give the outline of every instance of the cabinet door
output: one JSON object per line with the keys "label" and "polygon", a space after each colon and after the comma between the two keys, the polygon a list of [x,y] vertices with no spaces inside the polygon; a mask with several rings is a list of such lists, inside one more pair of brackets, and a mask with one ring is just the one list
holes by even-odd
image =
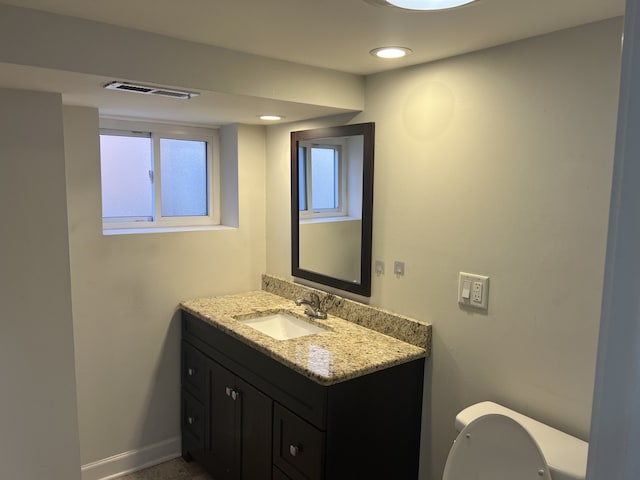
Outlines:
{"label": "cabinet door", "polygon": [[270,480],[272,470],[272,400],[261,392],[215,362],[210,362],[209,368],[210,376],[209,448],[208,461],[213,477],[217,480]]}
{"label": "cabinet door", "polygon": [[213,477],[217,480],[240,480],[240,419],[241,409],[237,408],[237,402],[241,400],[235,388],[235,376],[230,372],[215,362],[209,362],[210,390],[209,430],[208,461]]}
{"label": "cabinet door", "polygon": [[241,480],[267,480],[271,478],[272,466],[272,415],[273,401],[264,394],[239,378],[236,378],[236,390],[240,395],[236,401],[241,409]]}

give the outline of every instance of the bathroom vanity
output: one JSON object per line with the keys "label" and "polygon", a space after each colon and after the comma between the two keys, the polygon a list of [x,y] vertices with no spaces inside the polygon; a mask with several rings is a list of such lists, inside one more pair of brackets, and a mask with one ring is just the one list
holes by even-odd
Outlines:
{"label": "bathroom vanity", "polygon": [[[304,317],[304,308],[296,306],[293,300],[265,291],[182,302],[182,446],[184,458],[196,460],[208,470],[215,480],[276,480],[417,479],[418,468],[424,364],[429,345],[417,346],[330,314],[326,320],[309,321],[321,327],[322,331],[286,340],[278,340],[251,327],[245,320],[276,312]],[[416,328],[429,338],[431,326],[417,322]],[[335,311],[345,305],[337,301]],[[292,295],[305,292],[288,292]]]}

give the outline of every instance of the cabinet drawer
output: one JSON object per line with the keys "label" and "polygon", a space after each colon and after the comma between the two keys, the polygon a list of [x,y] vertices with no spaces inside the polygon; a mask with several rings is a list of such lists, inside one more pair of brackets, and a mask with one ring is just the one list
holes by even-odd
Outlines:
{"label": "cabinet drawer", "polygon": [[280,470],[277,467],[273,467],[273,474],[272,479],[275,480],[291,480],[291,478],[286,475]]}
{"label": "cabinet drawer", "polygon": [[196,399],[184,389],[182,391],[182,409],[181,420],[183,439],[187,440],[189,452],[197,456],[199,452],[204,451],[205,439],[205,412],[203,404]]}
{"label": "cabinet drawer", "polygon": [[274,439],[273,446],[274,464],[278,467],[293,480],[320,480],[324,478],[324,462],[325,434],[280,405],[274,404]]}
{"label": "cabinet drawer", "polygon": [[206,370],[206,358],[202,353],[186,342],[182,342],[182,347],[181,380],[183,388],[187,389],[197,398],[202,402],[205,400],[207,375]]}

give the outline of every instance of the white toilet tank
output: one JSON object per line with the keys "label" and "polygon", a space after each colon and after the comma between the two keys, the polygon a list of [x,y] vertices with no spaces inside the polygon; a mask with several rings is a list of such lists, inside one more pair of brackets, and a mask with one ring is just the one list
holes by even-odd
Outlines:
{"label": "white toilet tank", "polygon": [[463,410],[456,416],[455,423],[456,430],[461,431],[474,420],[485,415],[498,414],[511,418],[521,425],[529,434],[537,444],[547,463],[552,480],[585,480],[588,450],[588,443],[500,405],[489,401],[475,404]]}

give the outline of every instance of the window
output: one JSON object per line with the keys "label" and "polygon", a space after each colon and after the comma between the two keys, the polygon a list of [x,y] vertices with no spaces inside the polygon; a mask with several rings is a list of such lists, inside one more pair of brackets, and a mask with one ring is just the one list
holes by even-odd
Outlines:
{"label": "window", "polygon": [[346,174],[345,162],[342,155],[343,145],[334,142],[323,143],[299,142],[298,162],[299,188],[299,202],[300,218],[333,217],[347,215]]}
{"label": "window", "polygon": [[188,128],[102,119],[100,134],[103,230],[169,227],[187,227],[215,225],[220,223],[219,180],[217,160],[217,135],[215,131],[201,128]]}

